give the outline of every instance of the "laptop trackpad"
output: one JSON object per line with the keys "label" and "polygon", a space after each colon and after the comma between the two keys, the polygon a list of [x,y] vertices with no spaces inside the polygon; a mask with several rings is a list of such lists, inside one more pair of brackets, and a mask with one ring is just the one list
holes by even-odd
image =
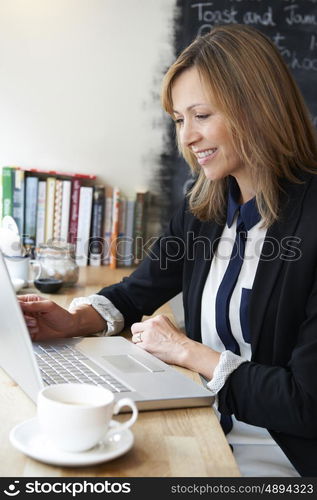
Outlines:
{"label": "laptop trackpad", "polygon": [[109,355],[107,356],[102,356],[102,358],[117,368],[124,372],[128,372],[133,373],[150,371],[151,372],[160,372],[164,370],[160,364],[154,360],[146,360],[141,357],[134,356],[130,355]]}

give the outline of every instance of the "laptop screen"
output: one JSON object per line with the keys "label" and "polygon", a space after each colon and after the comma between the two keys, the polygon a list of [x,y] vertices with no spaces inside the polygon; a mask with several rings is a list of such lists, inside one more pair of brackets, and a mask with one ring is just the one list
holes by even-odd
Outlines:
{"label": "laptop screen", "polygon": [[31,341],[25,321],[6,267],[2,253],[0,251],[0,352],[0,365],[13,380],[34,400],[38,392],[44,385],[42,381],[39,369],[35,359]]}

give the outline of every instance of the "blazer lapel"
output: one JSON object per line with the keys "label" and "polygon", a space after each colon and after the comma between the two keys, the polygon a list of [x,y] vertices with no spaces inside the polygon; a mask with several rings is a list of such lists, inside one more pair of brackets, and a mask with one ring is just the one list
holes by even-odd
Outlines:
{"label": "blazer lapel", "polygon": [[189,335],[197,341],[201,341],[201,303],[203,290],[207,277],[209,271],[212,258],[216,249],[223,230],[223,226],[209,222],[204,222],[201,227],[200,233],[195,243],[195,249],[194,253],[195,259],[192,278],[195,282],[191,284],[189,291],[188,300],[189,307],[187,308],[191,315],[188,319],[189,326]]}
{"label": "blazer lapel", "polygon": [[262,329],[265,313],[275,285],[282,267],[283,261],[281,254],[285,255],[286,251],[282,249],[281,244],[283,238],[292,237],[296,230],[301,214],[303,199],[309,184],[309,182],[298,184],[286,183],[285,191],[281,198],[281,206],[283,207],[280,218],[268,229],[262,250],[252,290],[250,301],[250,324],[252,353],[254,354],[256,350]]}

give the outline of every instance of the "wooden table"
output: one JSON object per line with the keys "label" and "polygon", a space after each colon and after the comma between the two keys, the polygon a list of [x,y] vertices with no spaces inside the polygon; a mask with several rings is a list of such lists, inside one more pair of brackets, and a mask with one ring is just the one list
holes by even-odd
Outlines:
{"label": "wooden table", "polygon": [[[95,466],[76,468],[61,468],[44,464],[27,457],[12,446],[8,437],[10,429],[18,423],[35,415],[36,409],[34,404],[4,372],[0,369],[0,394],[1,398],[0,415],[1,422],[0,429],[1,446],[0,453],[0,476],[21,477],[25,476],[34,477],[82,476],[87,477],[209,477],[240,477],[239,470],[213,410],[208,407],[140,412],[138,419],[132,428],[135,439],[133,448],[126,454],[112,461]],[[107,267],[96,268],[88,267],[80,270],[80,278],[76,286],[68,289],[62,289],[59,293],[48,297],[67,308],[73,297],[88,295],[94,293],[104,286],[118,281],[132,271],[124,269],[111,270]],[[166,303],[158,312],[163,312],[173,319],[172,311]],[[200,382],[199,376],[187,370],[177,368],[190,377]],[[35,289],[24,289],[22,293],[34,293]]]}

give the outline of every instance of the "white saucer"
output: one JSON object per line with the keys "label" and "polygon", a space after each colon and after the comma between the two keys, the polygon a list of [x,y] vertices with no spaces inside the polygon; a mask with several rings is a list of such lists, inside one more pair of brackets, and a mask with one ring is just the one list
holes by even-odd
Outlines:
{"label": "white saucer", "polygon": [[[13,446],[27,455],[32,458],[52,465],[77,467],[80,466],[87,466],[96,464],[111,460],[125,453],[132,447],[134,440],[132,432],[128,429],[113,435],[104,442],[100,443],[90,450],[83,452],[74,453],[63,451],[54,447],[53,443],[45,436],[40,431],[37,418],[33,418],[16,425],[10,432],[10,440]],[[110,423],[110,428],[119,425],[113,419]]]}

